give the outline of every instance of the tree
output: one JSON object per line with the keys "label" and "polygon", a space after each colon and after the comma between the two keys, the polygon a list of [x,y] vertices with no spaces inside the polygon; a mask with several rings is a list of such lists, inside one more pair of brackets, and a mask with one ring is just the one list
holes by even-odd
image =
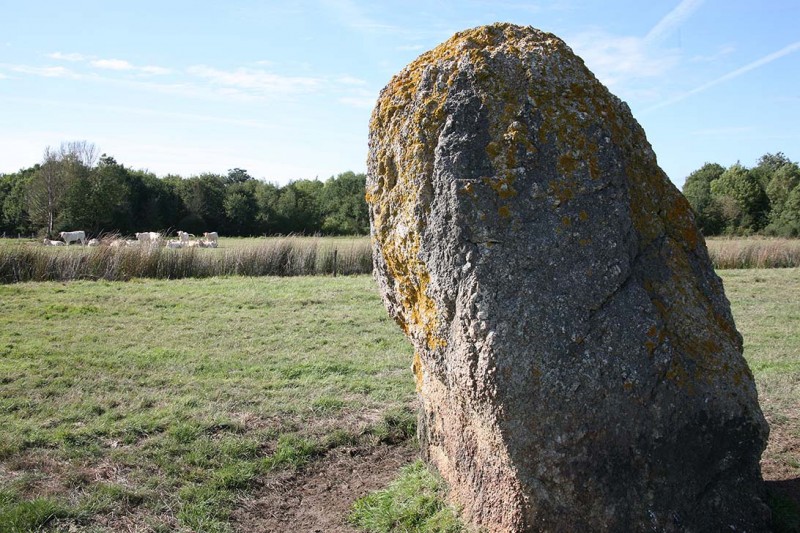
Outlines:
{"label": "tree", "polygon": [[127,203],[127,170],[112,157],[103,154],[96,168],[79,176],[70,186],[66,195],[65,208],[65,220],[71,227],[87,229],[91,232],[96,234],[103,230],[108,231],[116,231],[124,224],[128,217],[129,209]]}
{"label": "tree", "polygon": [[786,203],[791,192],[800,185],[800,167],[795,163],[791,163],[782,166],[773,173],[765,191],[770,201],[770,211],[769,218],[771,223],[774,224],[781,220]]}
{"label": "tree", "polygon": [[276,206],[277,213],[281,220],[281,227],[279,231],[283,233],[298,233],[313,234],[321,231],[321,224],[320,193],[324,185],[319,180],[300,180],[291,182],[282,188],[280,196]]}
{"label": "tree", "polygon": [[366,176],[348,171],[326,181],[321,192],[321,207],[323,215],[322,232],[332,234],[366,234],[369,230],[368,208],[365,199],[365,186]]}
{"label": "tree", "polygon": [[[728,168],[720,177],[712,182],[710,186],[712,197],[723,203],[727,208],[724,212],[726,229],[727,233],[751,233],[760,229],[764,226],[769,208],[769,202],[766,194],[755,176],[744,167],[737,163]],[[730,207],[735,204],[736,210]]]}
{"label": "tree", "polygon": [[189,214],[178,222],[178,229],[197,234],[207,231],[217,231],[224,230],[225,215],[223,203],[225,194],[224,183],[224,177],[214,174],[206,173],[180,181],[178,192]]}
{"label": "tree", "polygon": [[226,177],[224,181],[226,185],[241,183],[255,179],[248,174],[246,170],[238,168],[233,169],[229,169]]}
{"label": "tree", "polygon": [[687,177],[683,187],[683,192],[696,214],[701,231],[706,235],[714,235],[720,233],[723,229],[719,215],[719,205],[712,205],[711,183],[716,180],[725,172],[725,168],[715,163],[707,163]]}
{"label": "tree", "polygon": [[258,204],[254,192],[254,187],[250,184],[256,182],[246,181],[236,182],[226,188],[223,204],[226,216],[228,220],[229,230],[236,235],[250,235],[257,234],[256,223],[256,219],[258,212]]}
{"label": "tree", "polygon": [[12,233],[31,233],[35,230],[30,220],[27,207],[27,199],[29,183],[39,168],[39,163],[34,166],[24,169],[16,173],[3,175],[0,179],[0,231]]}

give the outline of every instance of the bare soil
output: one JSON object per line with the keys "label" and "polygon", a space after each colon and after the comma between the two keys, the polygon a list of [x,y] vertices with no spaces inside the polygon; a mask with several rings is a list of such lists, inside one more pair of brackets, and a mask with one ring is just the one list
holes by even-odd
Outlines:
{"label": "bare soil", "polygon": [[397,476],[399,468],[413,461],[418,456],[418,451],[408,443],[396,446],[383,445],[370,448],[336,448],[321,459],[300,470],[280,472],[263,480],[252,498],[242,504],[234,514],[232,522],[235,530],[243,532],[338,533],[356,533],[360,531],[347,524],[347,517],[354,501],[370,492],[384,488]]}
{"label": "bare soil", "polygon": [[[360,531],[347,524],[347,517],[354,501],[370,492],[384,488],[397,476],[399,468],[413,461],[419,452],[407,443],[403,445],[336,449],[302,470],[281,472],[262,480],[253,497],[244,502],[234,514],[233,524],[236,531],[249,532],[334,533],[356,533]],[[800,509],[800,479],[797,469],[791,463],[800,459],[800,412],[794,412],[792,416],[777,423],[770,420],[771,430],[769,442],[762,459],[762,470],[767,489],[771,494],[789,497]]]}

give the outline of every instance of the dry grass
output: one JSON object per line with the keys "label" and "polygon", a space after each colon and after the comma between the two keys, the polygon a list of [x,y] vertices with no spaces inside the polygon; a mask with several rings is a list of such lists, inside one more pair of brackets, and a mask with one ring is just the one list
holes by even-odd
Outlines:
{"label": "dry grass", "polygon": [[136,278],[177,279],[236,275],[257,276],[346,275],[369,273],[372,269],[370,245],[368,239],[331,239],[308,237],[287,237],[267,239],[252,239],[230,246],[223,244],[217,249],[186,248],[182,249],[143,246],[139,247],[45,247],[38,243],[25,242],[0,246],[0,284],[31,281],[67,281],[87,279],[92,280],[123,281]]}
{"label": "dry grass", "polygon": [[715,268],[720,269],[775,268],[789,268],[800,267],[800,240],[779,238],[708,238],[707,243],[709,253]]}

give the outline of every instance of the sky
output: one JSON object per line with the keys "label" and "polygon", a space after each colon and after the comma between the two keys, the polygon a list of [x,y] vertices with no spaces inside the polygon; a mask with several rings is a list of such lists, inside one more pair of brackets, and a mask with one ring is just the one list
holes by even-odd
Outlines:
{"label": "sky", "polygon": [[800,157],[800,0],[551,0],[378,1],[354,0],[100,1],[0,0],[3,31],[0,35],[0,173],[11,173],[41,161],[45,148],[84,139],[129,168],[187,177],[205,172],[224,173],[233,168],[244,168],[254,177],[281,184],[298,179],[325,179],[346,171],[365,172],[369,116],[380,91],[407,63],[462,30],[499,21],[532,26],[559,35],[613,93],[625,100],[644,129],[662,167],[676,186],[706,162],[754,166],[761,154],[782,152],[794,162]]}

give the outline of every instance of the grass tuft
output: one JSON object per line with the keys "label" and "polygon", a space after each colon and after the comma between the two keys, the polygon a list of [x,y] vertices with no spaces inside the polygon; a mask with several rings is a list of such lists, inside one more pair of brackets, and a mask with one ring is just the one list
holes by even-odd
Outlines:
{"label": "grass tuft", "polygon": [[29,501],[20,501],[16,494],[8,490],[0,490],[0,533],[22,533],[39,530],[44,527],[52,520],[70,515],[67,509],[55,500],[48,498],[39,498]]}
{"label": "grass tuft", "polygon": [[456,512],[444,502],[446,489],[443,481],[428,469],[422,461],[418,460],[410,465],[401,469],[399,476],[385,489],[367,495],[355,501],[349,520],[353,525],[374,533],[393,533],[397,532],[422,533],[454,533],[464,531],[463,525],[458,521]]}

